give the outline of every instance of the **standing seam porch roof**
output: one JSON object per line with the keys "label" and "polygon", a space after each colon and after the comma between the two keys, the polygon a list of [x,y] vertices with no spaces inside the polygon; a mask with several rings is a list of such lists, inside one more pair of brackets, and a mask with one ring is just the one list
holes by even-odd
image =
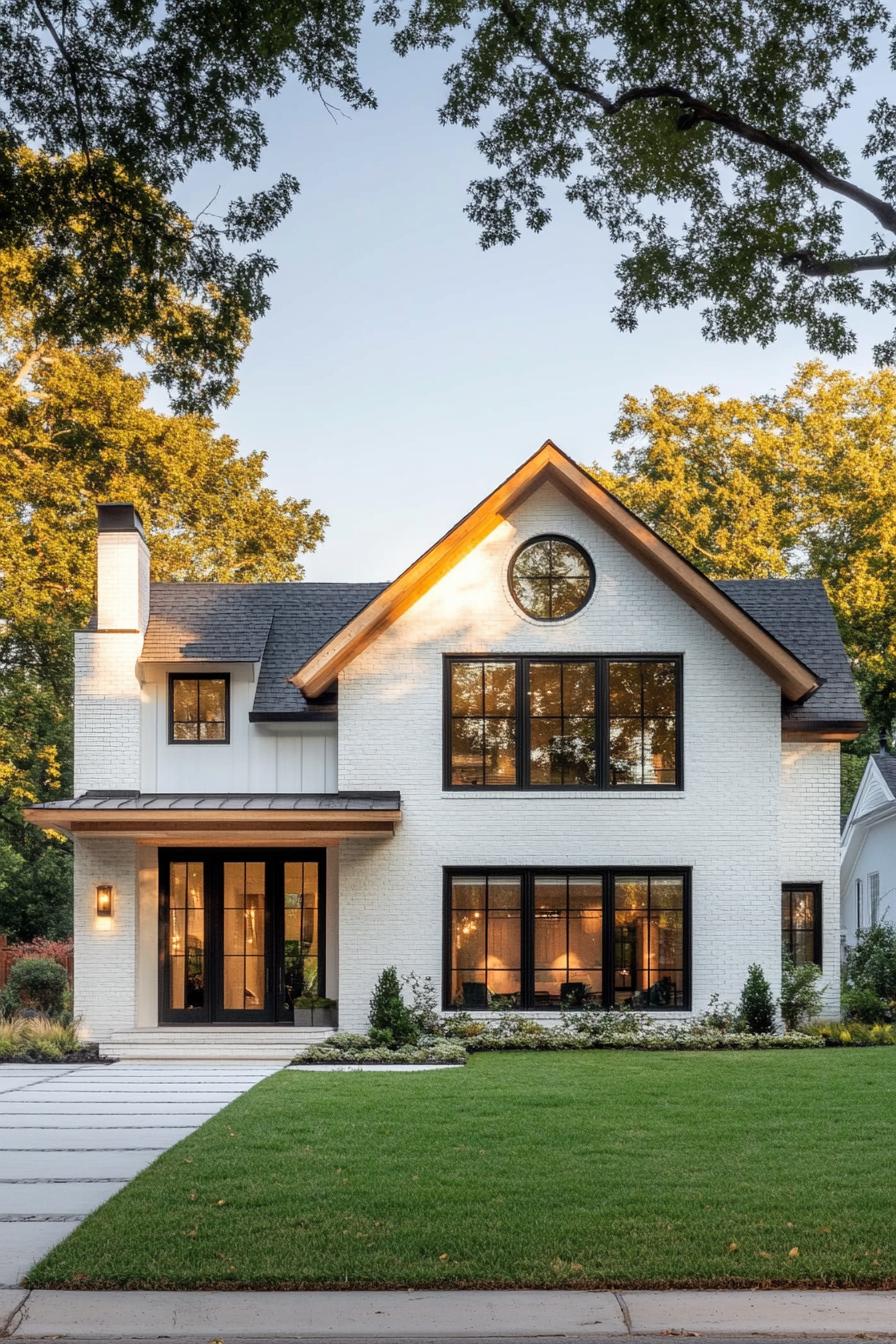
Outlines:
{"label": "standing seam porch roof", "polygon": [[336,811],[359,812],[394,811],[400,808],[400,791],[350,791],[327,794],[270,794],[214,793],[148,794],[90,790],[72,800],[56,800],[38,805],[43,810],[67,810],[89,812],[125,811],[228,811],[260,812],[271,811]]}

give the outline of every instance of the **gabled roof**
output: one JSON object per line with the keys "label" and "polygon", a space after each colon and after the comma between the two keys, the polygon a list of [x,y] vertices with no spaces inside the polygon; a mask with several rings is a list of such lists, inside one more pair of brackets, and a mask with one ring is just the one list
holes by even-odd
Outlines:
{"label": "gabled roof", "polygon": [[896,799],[896,757],[883,750],[871,758],[879,771],[893,798]]}
{"label": "gabled roof", "polygon": [[247,662],[260,664],[251,718],[333,717],[333,699],[309,706],[301,692],[288,680],[298,664],[306,659],[385,587],[383,583],[302,583],[152,583],[150,599],[150,615],[141,655],[142,662]]}
{"label": "gabled roof", "polygon": [[885,750],[869,757],[849,813],[842,827],[841,840],[841,877],[844,881],[849,877],[870,828],[884,822],[891,824],[896,817],[896,758]]}
{"label": "gabled roof", "polygon": [[342,670],[494,529],[507,514],[546,481],[558,487],[753,660],[779,685],[787,699],[797,703],[817,690],[821,678],[722,589],[708,579],[549,440],[540,449],[395,580],[377,595],[295,671],[292,681],[308,699],[316,698],[329,688]]}

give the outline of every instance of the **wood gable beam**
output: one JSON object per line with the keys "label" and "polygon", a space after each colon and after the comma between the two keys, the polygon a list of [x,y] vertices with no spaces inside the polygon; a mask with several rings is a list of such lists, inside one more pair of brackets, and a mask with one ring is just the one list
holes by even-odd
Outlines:
{"label": "wood gable beam", "polygon": [[537,452],[318,650],[290,679],[312,701],[331,685],[341,671],[500,524],[507,514],[544,482],[552,482],[768,674],[791,702],[800,702],[818,688],[819,681],[815,674],[591,476],[548,440]]}

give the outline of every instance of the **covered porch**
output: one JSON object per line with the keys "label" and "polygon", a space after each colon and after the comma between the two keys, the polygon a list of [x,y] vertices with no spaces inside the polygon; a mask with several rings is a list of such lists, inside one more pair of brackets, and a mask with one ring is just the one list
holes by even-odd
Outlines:
{"label": "covered porch", "polygon": [[99,1041],[105,1053],[121,1058],[289,1060],[306,1043],[326,1038],[337,1023],[339,1000],[339,849],[344,840],[380,843],[392,836],[402,814],[398,793],[347,793],[312,795],[172,795],[98,792],[30,809],[29,820],[72,836],[75,849],[75,1009],[86,1037]]}

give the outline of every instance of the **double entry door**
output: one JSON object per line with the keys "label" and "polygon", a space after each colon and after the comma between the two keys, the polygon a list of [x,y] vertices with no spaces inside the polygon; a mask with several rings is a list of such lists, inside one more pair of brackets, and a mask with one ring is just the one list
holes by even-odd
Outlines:
{"label": "double entry door", "polygon": [[293,1021],[293,1001],[304,994],[324,994],[325,851],[321,850],[194,849],[159,851],[160,928],[160,1022],[194,1022],[265,1023]]}

